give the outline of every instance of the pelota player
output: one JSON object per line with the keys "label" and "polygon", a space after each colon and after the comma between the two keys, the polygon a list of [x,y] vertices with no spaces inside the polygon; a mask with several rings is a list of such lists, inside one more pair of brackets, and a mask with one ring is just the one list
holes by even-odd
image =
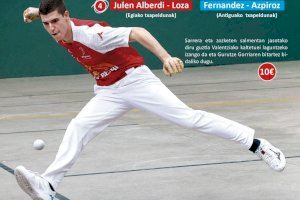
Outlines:
{"label": "pelota player", "polygon": [[42,0],[38,8],[29,8],[24,11],[24,22],[30,22],[35,19],[40,18],[46,31],[81,64],[93,75],[96,81],[94,88],[95,95],[69,124],[54,161],[41,176],[30,171],[19,165],[15,170],[16,179],[21,188],[33,199],[39,200],[54,199],[55,191],[66,173],[76,161],[80,153],[87,144],[104,129],[115,120],[133,108],[138,108],[155,114],[178,125],[237,142],[254,153],[265,161],[273,170],[282,171],[286,163],[283,153],[264,139],[254,139],[254,130],[238,123],[210,113],[190,108],[177,98],[150,70],[144,63],[144,58],[133,48],[128,43],[136,41],[149,50],[163,62],[163,72],[168,76],[181,72],[184,66],[181,60],[175,57],[171,57],[168,53],[148,31],[142,28],[113,28],[102,22],[70,18],[69,13],[66,9],[63,0]]}

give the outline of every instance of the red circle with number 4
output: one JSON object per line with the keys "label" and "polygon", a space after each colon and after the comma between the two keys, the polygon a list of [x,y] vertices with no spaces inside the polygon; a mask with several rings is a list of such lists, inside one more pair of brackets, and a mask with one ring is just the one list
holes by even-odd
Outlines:
{"label": "red circle with number 4", "polygon": [[258,69],[258,74],[261,79],[265,81],[270,81],[274,79],[276,75],[277,70],[276,69],[275,65],[271,63],[264,63],[260,65]]}
{"label": "red circle with number 4", "polygon": [[93,4],[94,10],[95,12],[99,14],[103,13],[107,10],[109,6],[109,2],[106,0],[95,0],[97,1]]}
{"label": "red circle with number 4", "polygon": [[104,1],[97,1],[95,5],[95,9],[100,12],[102,12],[106,9],[106,5]]}

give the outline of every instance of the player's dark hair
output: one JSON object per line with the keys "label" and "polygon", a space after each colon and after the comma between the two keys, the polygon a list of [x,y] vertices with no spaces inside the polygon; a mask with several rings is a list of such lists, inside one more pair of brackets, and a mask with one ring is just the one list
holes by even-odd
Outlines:
{"label": "player's dark hair", "polygon": [[41,0],[39,8],[39,13],[43,15],[46,15],[53,11],[57,10],[59,14],[63,15],[64,14],[66,10],[66,6],[65,5],[64,0]]}

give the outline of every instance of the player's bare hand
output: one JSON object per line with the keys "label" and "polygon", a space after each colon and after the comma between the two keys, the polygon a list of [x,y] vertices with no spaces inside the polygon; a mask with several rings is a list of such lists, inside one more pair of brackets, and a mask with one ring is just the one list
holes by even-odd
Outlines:
{"label": "player's bare hand", "polygon": [[40,17],[39,14],[39,9],[34,7],[28,7],[28,8],[24,10],[23,14],[23,18],[25,23],[30,23],[34,20]]}
{"label": "player's bare hand", "polygon": [[166,76],[172,76],[174,74],[182,72],[184,68],[184,64],[182,60],[176,57],[170,57],[165,60],[164,59],[163,67],[163,71]]}

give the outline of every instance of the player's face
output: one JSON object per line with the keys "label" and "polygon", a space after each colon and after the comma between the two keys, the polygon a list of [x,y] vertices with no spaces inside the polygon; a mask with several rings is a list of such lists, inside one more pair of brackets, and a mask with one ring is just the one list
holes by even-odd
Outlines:
{"label": "player's face", "polygon": [[41,19],[44,27],[51,36],[57,41],[65,40],[66,41],[71,41],[69,40],[73,38],[69,38],[72,37],[70,33],[71,32],[71,28],[69,14],[67,10],[62,16],[56,9],[55,11],[51,12],[46,15],[41,15]]}

